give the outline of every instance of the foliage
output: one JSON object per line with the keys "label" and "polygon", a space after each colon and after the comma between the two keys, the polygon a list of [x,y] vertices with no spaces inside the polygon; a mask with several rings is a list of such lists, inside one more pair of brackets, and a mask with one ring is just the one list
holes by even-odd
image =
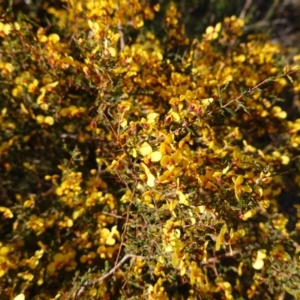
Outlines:
{"label": "foliage", "polygon": [[281,48],[262,35],[250,35],[242,39],[244,20],[227,16],[223,22],[208,27],[200,39],[187,38],[178,8],[172,3],[165,13],[162,31],[156,36],[149,25],[161,8],[158,4],[152,6],[142,1],[89,0],[85,2],[65,0],[59,8],[43,2],[43,7],[51,17],[51,24],[43,27],[37,22],[20,14],[3,11],[0,25],[1,53],[0,161],[1,203],[0,292],[9,299],[210,299],[278,299],[287,293],[299,298],[299,236],[300,222],[296,219],[294,228],[288,230],[288,217],[280,210],[279,199],[283,191],[300,189],[299,169],[300,119],[290,118],[281,100],[299,93],[299,54],[292,65],[287,64]]}

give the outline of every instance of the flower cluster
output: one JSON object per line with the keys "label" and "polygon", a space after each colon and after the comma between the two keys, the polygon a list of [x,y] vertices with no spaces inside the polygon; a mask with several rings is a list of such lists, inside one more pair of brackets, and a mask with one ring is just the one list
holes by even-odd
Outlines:
{"label": "flower cluster", "polygon": [[[282,100],[299,91],[299,55],[294,57],[294,64],[284,67],[282,47],[258,35],[244,35],[244,20],[233,16],[207,28],[201,36],[192,40],[186,36],[180,12],[174,3],[167,8],[163,17],[158,4],[152,6],[146,1],[93,0],[84,2],[64,0],[61,9],[45,1],[43,6],[53,25],[45,27],[12,14],[13,21],[3,18],[0,23],[0,41],[1,45],[0,80],[2,99],[0,110],[0,180],[2,187],[0,213],[0,259],[1,295],[17,300],[32,299],[135,299],[198,299],[277,298],[285,292],[299,298],[299,247],[298,242],[300,214],[293,216],[296,229],[290,229],[289,219],[282,210],[281,196],[287,192],[291,193],[300,187],[299,145],[300,117],[290,114]],[[160,17],[163,29],[157,35],[148,24]],[[297,275],[283,283],[289,271]]]}

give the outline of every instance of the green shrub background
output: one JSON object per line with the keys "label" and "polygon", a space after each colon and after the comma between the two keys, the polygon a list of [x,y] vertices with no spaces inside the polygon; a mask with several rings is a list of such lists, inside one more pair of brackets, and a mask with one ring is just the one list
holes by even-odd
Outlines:
{"label": "green shrub background", "polygon": [[172,3],[154,3],[143,1],[90,0],[86,1],[67,0],[59,3],[42,1],[24,7],[14,6],[9,2],[1,7],[0,40],[1,44],[0,79],[1,96],[0,111],[0,295],[8,299],[22,300],[27,299],[284,299],[300,297],[299,256],[300,119],[297,103],[300,89],[299,70],[300,55],[283,47],[267,35],[245,30],[245,19],[219,14],[216,6],[216,21],[205,25],[201,33],[191,30],[191,22],[185,14],[188,8]]}

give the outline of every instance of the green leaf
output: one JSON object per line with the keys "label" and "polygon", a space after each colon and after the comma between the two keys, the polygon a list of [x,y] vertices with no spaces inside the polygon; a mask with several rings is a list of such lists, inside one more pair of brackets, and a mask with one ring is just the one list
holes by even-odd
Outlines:
{"label": "green leaf", "polygon": [[230,82],[229,80],[221,90],[220,92],[222,92],[226,90]]}
{"label": "green leaf", "polygon": [[225,108],[225,109],[230,115],[235,116],[235,114],[233,110],[229,108]]}
{"label": "green leaf", "polygon": [[267,80],[266,78],[266,82],[270,82],[275,80],[273,79],[277,78],[274,76],[269,77]]}
{"label": "green leaf", "polygon": [[250,114],[243,102],[240,102],[238,106],[239,107],[241,107],[244,111],[250,115]]}
{"label": "green leaf", "polygon": [[293,82],[293,80],[291,76],[287,75],[287,77],[292,84]]}

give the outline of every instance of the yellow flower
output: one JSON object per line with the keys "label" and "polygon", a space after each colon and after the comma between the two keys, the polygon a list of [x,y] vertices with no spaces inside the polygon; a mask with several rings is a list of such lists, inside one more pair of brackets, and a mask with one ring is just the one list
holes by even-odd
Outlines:
{"label": "yellow flower", "polygon": [[100,29],[100,27],[98,23],[94,22],[93,22],[90,20],[88,20],[88,25],[91,30],[92,31],[94,35],[98,33],[99,33]]}
{"label": "yellow flower", "polygon": [[179,197],[179,202],[180,204],[184,204],[188,206],[189,206],[189,202],[187,198],[181,191],[177,190],[176,193]]}
{"label": "yellow flower", "polygon": [[118,230],[117,231],[117,226],[113,226],[110,233],[108,235],[105,242],[106,245],[112,246],[116,243],[116,239],[119,239],[120,238],[120,234]]}
{"label": "yellow flower", "polygon": [[254,263],[252,263],[253,268],[257,270],[259,270],[263,268],[264,264],[264,259],[268,256],[266,255],[266,251],[265,249],[261,249],[257,251],[257,255],[256,259]]}
{"label": "yellow flower", "polygon": [[45,123],[49,125],[53,125],[54,123],[54,118],[51,116],[46,116],[44,120],[44,124]]}
{"label": "yellow flower", "polygon": [[146,142],[145,142],[140,146],[139,150],[140,154],[144,157],[145,157],[144,161],[147,162],[147,158],[148,158],[153,162],[157,162],[161,160],[162,155],[160,151],[154,151],[153,153],[152,147]]}
{"label": "yellow flower", "polygon": [[244,214],[243,213],[242,219],[245,221],[251,218],[257,213],[255,209],[252,209],[248,211]]}
{"label": "yellow flower", "polygon": [[274,106],[271,110],[271,111],[277,118],[281,119],[285,119],[287,116],[287,112],[283,111],[279,106]]}
{"label": "yellow flower", "polygon": [[57,34],[53,33],[54,34],[50,34],[48,37],[48,41],[52,42],[53,43],[57,43],[60,39],[60,38]]}
{"label": "yellow flower", "polygon": [[39,83],[37,79],[34,79],[28,86],[28,91],[29,93],[33,93],[37,91],[38,85]]}
{"label": "yellow flower", "polygon": [[1,22],[0,23],[0,36],[4,37],[8,35],[9,35],[10,31],[11,33],[12,28],[10,24],[5,24]]}
{"label": "yellow flower", "polygon": [[11,261],[9,260],[8,255],[15,249],[10,245],[8,245],[2,246],[2,243],[0,243],[0,278],[4,276],[9,269],[10,268],[15,268]]}
{"label": "yellow flower", "polygon": [[222,227],[220,231],[220,233],[217,238],[216,241],[215,247],[216,251],[219,251],[221,248],[221,243],[224,242],[224,237],[225,233],[229,232],[228,231],[228,228],[226,224],[226,222]]}
{"label": "yellow flower", "polygon": [[154,187],[155,185],[155,179],[156,179],[154,175],[151,172],[147,166],[143,163],[141,163],[141,166],[145,173],[146,173],[147,181],[147,185],[150,187]]}
{"label": "yellow flower", "polygon": [[241,197],[243,194],[243,192],[247,192],[248,193],[252,192],[252,191],[251,187],[244,185],[242,185],[242,184],[244,180],[243,176],[240,175],[236,178],[233,177],[232,179],[234,183],[235,194],[236,198],[239,202],[241,201]]}
{"label": "yellow flower", "polygon": [[13,214],[9,208],[3,207],[0,206],[0,212],[3,212],[3,216],[6,218],[13,218]]}
{"label": "yellow flower", "polygon": [[276,228],[278,230],[285,230],[286,228],[287,222],[288,224],[288,219],[282,214],[278,214],[277,218],[273,220],[272,221],[274,228]]}
{"label": "yellow flower", "polygon": [[10,63],[0,62],[0,69],[2,69],[2,73],[5,75],[9,73],[13,73],[12,72],[14,69],[13,65]]}
{"label": "yellow flower", "polygon": [[206,30],[206,31],[204,35],[204,39],[209,40],[214,40],[218,38],[219,34],[220,30],[221,32],[222,25],[221,23],[217,23],[215,27],[211,26],[207,27]]}
{"label": "yellow flower", "polygon": [[76,256],[76,252],[72,250],[64,254],[63,253],[59,253],[55,254],[53,258],[53,262],[49,263],[47,266],[47,273],[50,275],[54,274],[54,273],[62,268],[67,265],[69,265],[71,266],[75,264],[71,262],[73,261],[75,256]]}

